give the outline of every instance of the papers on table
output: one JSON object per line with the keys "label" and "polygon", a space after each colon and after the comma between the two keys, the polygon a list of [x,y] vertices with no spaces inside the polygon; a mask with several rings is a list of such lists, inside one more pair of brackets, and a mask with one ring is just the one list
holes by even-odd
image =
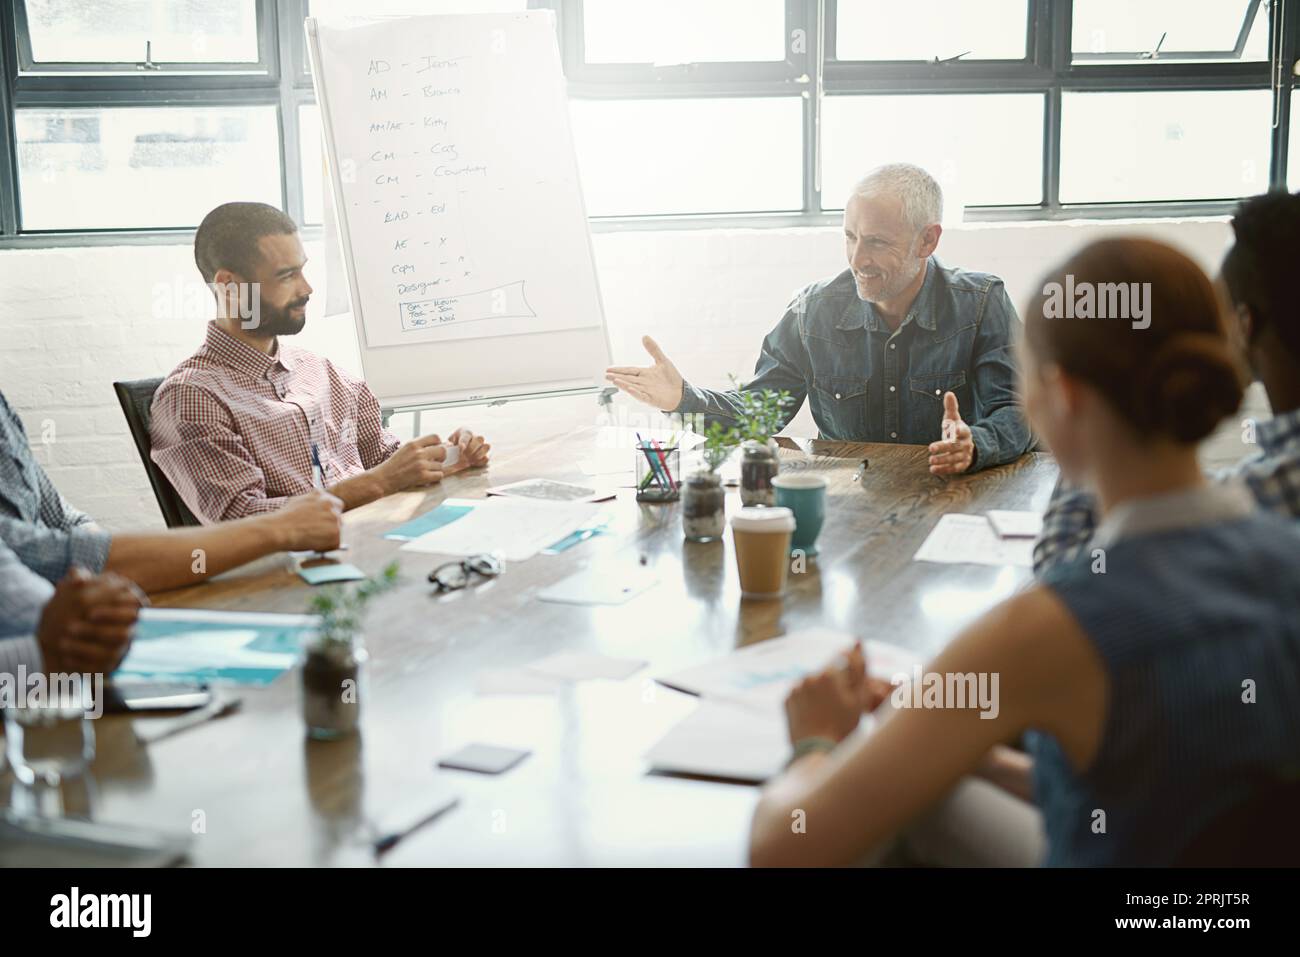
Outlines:
{"label": "papers on table", "polygon": [[[809,629],[780,638],[775,638],[744,647],[707,663],[657,678],[660,683],[685,692],[761,708],[782,706],[789,691],[798,680],[825,667],[855,642],[854,636],[830,629]],[[864,641],[863,645],[868,668],[872,675],[888,680],[898,675],[909,675],[918,658],[905,649],[875,641]]]}
{"label": "papers on table", "polygon": [[320,622],[317,616],[148,608],[141,610],[130,649],[113,679],[199,682],[222,681],[259,686],[269,684],[296,662],[303,642],[313,636]]}
{"label": "papers on table", "polygon": [[593,502],[604,501],[614,498],[616,493],[610,490],[600,491],[588,487],[545,479],[529,479],[487,489],[486,494],[552,502]]}
{"label": "papers on table", "polygon": [[[827,629],[811,629],[743,648],[705,664],[658,678],[662,684],[702,696],[697,709],[660,739],[645,755],[654,771],[690,774],[761,783],[778,772],[791,753],[783,705],[792,685],[805,675],[823,668],[854,643],[853,636]],[[863,643],[870,673],[887,680],[910,674],[919,659],[904,649],[871,640]]]}
{"label": "papers on table", "polygon": [[538,592],[537,597],[540,601],[582,605],[622,605],[659,582],[658,575],[653,570],[639,566],[632,566],[620,569],[608,567],[604,564],[599,564],[574,574]]}
{"label": "papers on table", "polygon": [[704,700],[690,715],[677,724],[645,754],[653,770],[665,773],[689,774],[760,783],[775,775],[789,758],[791,750],[783,713],[774,709],[758,712],[729,703]]}
{"label": "papers on table", "polygon": [[404,541],[409,541],[461,518],[473,509],[473,502],[463,505],[455,505],[445,502],[437,507],[393,529],[384,535],[384,539]]}
{"label": "papers on table", "polygon": [[1034,538],[999,538],[986,516],[954,513],[943,516],[914,556],[914,560],[941,563],[968,563],[986,565],[1010,565],[1031,568]]}
{"label": "papers on table", "polygon": [[1041,535],[1043,524],[1043,515],[1037,512],[1023,511],[991,510],[986,513],[989,521],[999,538],[1025,538],[1036,539]]}
{"label": "papers on table", "polygon": [[493,497],[481,500],[449,499],[440,507],[469,508],[454,520],[412,539],[402,546],[403,551],[458,556],[495,552],[508,561],[524,561],[591,522],[600,510],[600,506],[588,503],[549,502],[500,497]]}

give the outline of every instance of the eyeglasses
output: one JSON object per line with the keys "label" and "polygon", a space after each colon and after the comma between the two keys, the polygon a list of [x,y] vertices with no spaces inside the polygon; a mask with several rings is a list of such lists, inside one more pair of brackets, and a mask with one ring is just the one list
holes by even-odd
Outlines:
{"label": "eyeglasses", "polygon": [[476,573],[486,578],[494,578],[502,572],[504,566],[502,561],[493,555],[487,554],[479,554],[462,560],[441,565],[428,574],[428,580],[436,586],[438,592],[456,591],[465,588],[469,582],[471,573]]}

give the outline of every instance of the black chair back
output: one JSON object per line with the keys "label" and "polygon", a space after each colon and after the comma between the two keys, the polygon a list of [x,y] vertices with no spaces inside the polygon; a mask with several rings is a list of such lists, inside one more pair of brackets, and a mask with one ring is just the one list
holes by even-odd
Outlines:
{"label": "black chair back", "polygon": [[159,377],[130,381],[114,382],[113,386],[164,519],[169,528],[201,525],[167,478],[152,461],[150,432],[151,408],[154,395],[163,380]]}

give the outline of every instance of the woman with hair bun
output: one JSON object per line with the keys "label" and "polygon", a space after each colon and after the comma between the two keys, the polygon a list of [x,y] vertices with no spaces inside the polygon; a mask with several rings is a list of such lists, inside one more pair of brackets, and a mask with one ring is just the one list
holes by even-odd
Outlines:
{"label": "woman with hair bun", "polygon": [[[983,859],[964,863],[1164,866],[1197,861],[1216,825],[1295,780],[1300,757],[1300,530],[1257,512],[1253,496],[1237,484],[1208,485],[1197,463],[1197,446],[1242,400],[1242,382],[1214,287],[1195,262],[1155,241],[1120,239],[1092,243],[1045,277],[1025,314],[1021,397],[1032,426],[1053,450],[1065,477],[1094,491],[1102,518],[1091,551],[1047,571],[1033,587],[1004,602],[959,634],[925,670],[951,689],[953,676],[988,678],[996,699],[990,706],[944,699],[938,705],[879,686],[868,677],[860,648],[849,649],[842,661],[796,686],[786,704],[795,759],[761,796],[751,831],[751,861],[763,865],[848,864],[879,854],[899,837],[909,849],[925,845],[939,810],[951,812],[973,782],[1033,812],[1007,815],[997,802],[966,800],[961,827],[983,842]],[[878,727],[867,737],[855,734],[862,713],[888,700]],[[1060,290],[1094,298],[1091,307],[1061,310]],[[1096,309],[1103,295],[1129,308]],[[791,828],[796,811],[809,825]],[[1028,755],[1006,746],[1025,741]]]}

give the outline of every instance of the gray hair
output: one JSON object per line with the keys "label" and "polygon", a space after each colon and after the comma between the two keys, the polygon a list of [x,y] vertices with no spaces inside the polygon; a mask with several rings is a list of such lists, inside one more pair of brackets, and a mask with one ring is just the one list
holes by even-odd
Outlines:
{"label": "gray hair", "polygon": [[927,226],[942,222],[943,198],[942,189],[936,180],[923,169],[913,164],[893,163],[876,167],[854,185],[850,196],[892,195],[899,198],[902,204],[904,217],[917,233]]}

